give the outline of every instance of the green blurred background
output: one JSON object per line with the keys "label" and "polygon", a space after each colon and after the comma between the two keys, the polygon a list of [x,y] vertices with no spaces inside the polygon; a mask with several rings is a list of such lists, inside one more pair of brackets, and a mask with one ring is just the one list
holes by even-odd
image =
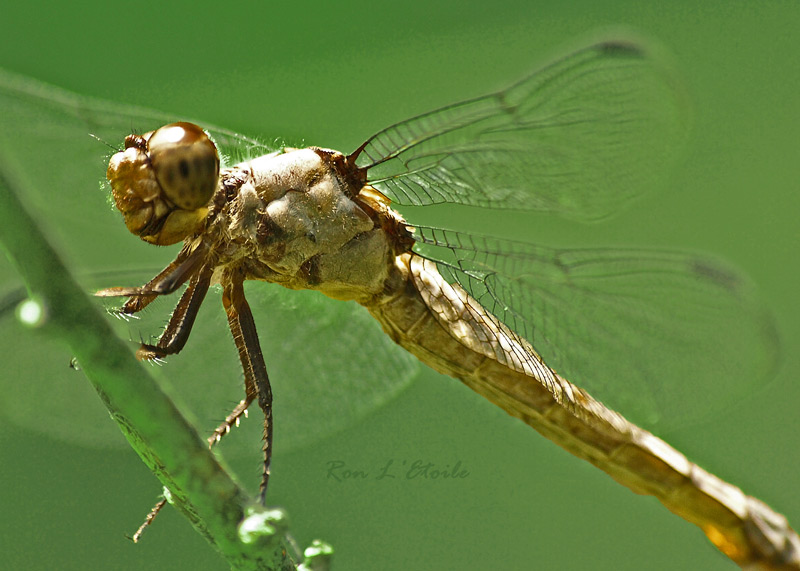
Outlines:
{"label": "green blurred background", "polygon": [[[637,2],[481,2],[187,3],[85,1],[79,5],[36,0],[4,7],[0,65],[84,94],[176,112],[255,135],[349,150],[383,126],[435,107],[502,87],[591,33],[621,26],[666,45],[685,80],[694,105],[694,136],[668,191],[646,197],[612,221],[587,227],[540,219],[514,215],[485,219],[480,230],[496,232],[552,244],[621,245],[688,248],[716,253],[751,275],[777,319],[784,347],[784,362],[775,380],[738,407],[702,424],[664,434],[667,440],[702,466],[759,497],[800,525],[798,385],[800,333],[799,274],[800,157],[797,143],[800,130],[800,6],[795,2],[668,2],[656,7]],[[335,569],[732,569],[699,532],[652,499],[637,497],[588,464],[580,462],[452,380],[427,371],[407,392],[362,422],[307,449],[274,457],[269,503],[287,508],[295,535],[303,545],[318,537],[336,546]],[[11,569],[225,569],[225,564],[172,509],[162,514],[141,545],[133,545],[123,535],[134,531],[160,488],[132,451],[94,451],[3,424],[0,567]],[[372,471],[390,459],[429,461],[442,466],[460,461],[470,474],[462,480],[353,483],[326,480],[325,462],[336,459]]]}

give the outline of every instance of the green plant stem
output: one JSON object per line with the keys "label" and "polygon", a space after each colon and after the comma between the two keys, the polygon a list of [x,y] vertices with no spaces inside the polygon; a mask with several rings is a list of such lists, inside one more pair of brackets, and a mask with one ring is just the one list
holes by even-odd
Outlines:
{"label": "green plant stem", "polygon": [[117,337],[91,298],[79,287],[35,221],[25,209],[19,197],[24,196],[22,187],[0,164],[0,243],[26,284],[30,297],[42,304],[47,314],[42,329],[66,342],[112,416],[136,452],[171,494],[171,501],[235,569],[293,569],[297,567],[291,559],[288,538],[275,537],[246,544],[238,536],[237,527],[251,501],[247,494],[218,463],[196,431],[184,418],[147,371],[135,360],[130,346]]}

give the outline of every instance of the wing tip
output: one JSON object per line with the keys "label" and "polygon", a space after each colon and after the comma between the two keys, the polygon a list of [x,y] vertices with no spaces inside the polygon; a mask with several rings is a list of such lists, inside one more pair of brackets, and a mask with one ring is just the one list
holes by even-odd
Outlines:
{"label": "wing tip", "polygon": [[643,58],[648,56],[647,50],[642,44],[633,40],[618,39],[608,40],[596,44],[595,49],[604,55],[628,57],[638,57]]}

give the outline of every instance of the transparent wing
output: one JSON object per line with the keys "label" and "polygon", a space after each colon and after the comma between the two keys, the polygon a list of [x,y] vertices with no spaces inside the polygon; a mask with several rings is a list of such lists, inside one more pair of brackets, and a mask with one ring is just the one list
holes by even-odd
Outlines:
{"label": "transparent wing", "polygon": [[[0,70],[0,150],[5,168],[12,168],[34,193],[24,198],[88,292],[102,287],[142,285],[177,254],[174,248],[154,248],[130,235],[112,205],[104,182],[108,157],[115,152],[88,135],[90,133],[117,147],[131,131],[145,132],[166,123],[186,118],[86,98]],[[362,308],[328,299],[312,292],[296,292],[257,282],[247,288],[273,384],[276,414],[276,449],[285,449],[315,440],[349,424],[392,397],[409,382],[419,368],[415,360],[391,342]],[[0,255],[0,306],[5,299],[5,311],[0,316],[0,343],[5,357],[0,413],[5,420],[43,432],[60,439],[91,445],[123,444],[123,439],[87,383],[68,367],[71,354],[45,336],[23,328],[13,317],[13,302],[18,299],[21,284],[5,258]],[[242,372],[218,296],[210,291],[185,351],[152,370],[170,384],[176,397],[198,421],[201,428],[211,431],[243,396]],[[136,342],[158,336],[178,298],[177,294],[158,301],[140,320],[116,321],[121,333]],[[222,151],[235,159],[268,151],[256,141],[217,128],[210,131]],[[226,448],[242,445],[260,449],[260,420],[244,422],[252,437],[236,434],[222,443]],[[124,271],[109,277],[109,268]]]}
{"label": "transparent wing", "polygon": [[[122,146],[126,134],[149,131],[181,117],[146,109],[120,105],[97,99],[85,97],[8,72],[0,69],[0,150],[5,167],[16,169],[23,181],[37,191],[26,199],[28,206],[41,212],[58,242],[69,252],[102,251],[98,256],[113,256],[117,248],[127,256],[142,254],[129,262],[135,267],[159,264],[157,250],[140,243],[125,249],[124,238],[126,231],[114,209],[105,178],[108,158]],[[224,156],[236,158],[243,154],[270,152],[257,141],[222,129],[210,129]],[[174,252],[160,251],[160,259],[167,261]],[[71,261],[81,266],[85,257],[77,255]],[[100,243],[109,245],[99,249]]]}
{"label": "transparent wing", "polygon": [[738,401],[773,374],[778,356],[777,334],[770,316],[759,303],[750,283],[733,269],[710,257],[687,253],[632,249],[557,249],[415,225],[416,249],[424,256],[437,261],[441,274],[452,283],[457,282],[490,312],[533,345],[549,366],[608,405],[645,426],[673,427],[704,418]]}
{"label": "transparent wing", "polygon": [[[351,424],[396,395],[419,371],[418,361],[391,341],[378,324],[363,308],[353,302],[338,302],[313,291],[292,291],[273,284],[246,282],[245,291],[255,319],[274,394],[275,450],[287,450],[311,443]],[[188,343],[180,354],[168,357],[162,366],[153,366],[152,371],[169,387],[208,434],[217,427],[226,414],[243,398],[243,379],[237,351],[230,334],[221,301],[221,289],[213,288],[207,296]],[[117,322],[121,335],[138,342],[143,334],[158,336],[176,300],[171,296],[162,300],[137,320]],[[245,421],[233,435],[222,442],[223,452],[249,453],[249,458],[258,458],[263,427],[258,409],[252,409],[253,419]]]}
{"label": "transparent wing", "polygon": [[607,216],[660,181],[682,143],[687,129],[687,108],[679,86],[663,65],[640,47],[628,43],[610,42],[586,47],[538,70],[527,78],[501,92],[452,105],[392,126],[371,137],[357,152],[357,166],[368,169],[370,183],[400,205],[427,205],[447,202],[486,207],[557,212],[576,219],[598,219]]}

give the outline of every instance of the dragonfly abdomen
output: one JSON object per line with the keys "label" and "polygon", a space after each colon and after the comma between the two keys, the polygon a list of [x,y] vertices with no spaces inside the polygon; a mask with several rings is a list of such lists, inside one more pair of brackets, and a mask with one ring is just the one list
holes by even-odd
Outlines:
{"label": "dragonfly abdomen", "polygon": [[472,389],[574,455],[590,462],[636,493],[655,496],[670,510],[700,527],[711,541],[730,558],[742,565],[757,562],[765,568],[778,568],[786,561],[790,561],[798,549],[797,538],[786,519],[761,502],[704,470],[659,438],[631,423],[550,369],[528,343],[510,330],[459,287],[446,283],[433,262],[407,252],[396,259],[394,287],[379,303],[369,305],[368,309],[397,343],[438,372],[457,378]]}

